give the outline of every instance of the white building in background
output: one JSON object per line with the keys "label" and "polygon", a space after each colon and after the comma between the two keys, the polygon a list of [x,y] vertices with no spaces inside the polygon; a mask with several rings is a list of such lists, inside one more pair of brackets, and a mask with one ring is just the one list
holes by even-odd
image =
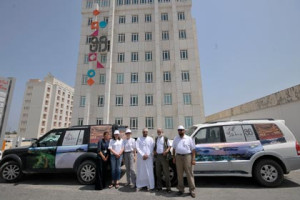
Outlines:
{"label": "white building in background", "polygon": [[10,78],[12,77],[7,78],[3,77],[0,77],[0,150],[1,152],[3,141],[5,136],[6,128],[7,123],[10,109],[13,93],[16,80],[15,78]]}
{"label": "white building in background", "polygon": [[[133,130],[133,135],[141,134],[141,129],[147,126],[150,130],[150,135],[156,133],[156,128],[163,128],[166,135],[174,137],[177,133],[177,127],[180,123],[187,128],[196,123],[204,122],[204,112],[198,46],[195,22],[191,14],[192,0],[82,0],[82,15],[81,36],[75,89],[74,108],[72,119],[72,125],[113,123],[127,125]],[[101,44],[101,50],[96,53],[98,60],[105,68],[97,68],[97,64],[90,55],[91,51],[90,46],[93,41],[91,36],[96,30],[100,31],[97,38],[102,37]],[[100,28],[91,30],[94,21],[100,22]],[[93,12],[96,8],[98,3],[100,12],[99,16],[94,16]],[[87,72],[92,69],[96,71],[95,76],[88,77]],[[90,78],[96,83],[88,82]]]}
{"label": "white building in background", "polygon": [[296,86],[289,88],[267,96],[261,98],[238,106],[222,111],[206,117],[206,121],[210,122],[213,121],[227,120],[242,119],[253,119],[268,118],[281,119],[285,120],[286,124],[289,128],[294,134],[297,140],[300,141],[300,125],[299,121],[300,117],[300,85],[296,85]]}
{"label": "white building in background", "polygon": [[74,89],[66,84],[56,79],[50,74],[44,78],[44,81],[37,79],[31,79],[27,82],[23,102],[19,125],[19,129],[18,133],[21,138],[36,138],[40,137],[48,131],[55,128],[60,128],[69,127],[71,123],[71,119],[73,104],[73,99]]}

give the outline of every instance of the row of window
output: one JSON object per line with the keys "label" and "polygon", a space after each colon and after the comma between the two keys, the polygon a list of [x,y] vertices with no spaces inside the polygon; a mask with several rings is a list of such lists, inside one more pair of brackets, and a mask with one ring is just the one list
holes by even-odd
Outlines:
{"label": "row of window", "polygon": [[[174,128],[173,117],[166,117],[164,118],[165,124],[165,129],[172,129]],[[131,129],[135,130],[139,128],[138,123],[139,121],[137,117],[130,117],[129,122],[130,120],[130,129]],[[152,117],[145,117],[145,126],[150,129],[154,129],[154,118]],[[187,128],[191,127],[193,124],[193,117],[191,116],[186,116],[184,117],[185,127]],[[123,118],[115,118],[115,124],[122,125],[123,125]],[[96,124],[98,125],[102,125],[103,123],[103,118],[97,118],[96,120]],[[78,120],[77,124],[80,125],[84,125],[84,122],[83,124],[84,119],[82,118],[78,118]]]}
{"label": "row of window", "polygon": [[[165,92],[163,102],[164,100],[164,105],[172,105],[173,101],[172,94],[170,93],[166,93]],[[130,95],[130,106],[138,106],[139,104],[139,96],[137,95]],[[184,105],[190,105],[192,104],[191,97],[191,93],[183,93],[183,99]],[[146,94],[145,97],[145,104],[146,106],[150,106],[153,105],[153,94]],[[123,106],[124,99],[123,95],[116,95],[115,104],[117,106]],[[104,107],[105,101],[105,97],[104,95],[100,95],[99,97],[98,95],[98,99],[97,103],[98,107]],[[81,96],[80,99],[80,107],[85,107],[86,103],[86,96]]]}
{"label": "row of window", "polygon": [[[181,78],[183,82],[189,82],[190,80],[190,78],[189,71],[181,71]],[[153,83],[153,72],[146,72],[145,75],[145,83]],[[124,73],[117,73],[116,76],[116,84],[124,84]],[[166,82],[171,82],[171,73],[170,71],[166,71],[164,72],[163,73],[163,81]],[[137,73],[131,73],[130,79],[131,77],[131,83],[138,83],[139,81],[139,74]],[[106,78],[105,74],[100,74],[99,84],[105,84],[106,82]],[[86,85],[89,77],[86,75],[82,75],[82,85]]]}
{"label": "row of window", "polygon": [[[144,22],[148,23],[152,22],[152,14],[145,14],[144,17]],[[178,21],[182,21],[186,19],[185,17],[185,13],[183,12],[179,12],[177,13]],[[139,23],[139,15],[132,15],[131,18],[131,23]],[[169,14],[167,13],[161,13],[161,21],[168,21],[169,19]],[[119,24],[125,24],[126,22],[126,16],[119,16]]]}
{"label": "row of window", "polygon": [[[142,4],[140,5],[147,4],[153,4],[154,2],[154,0],[117,0],[117,4],[118,6],[129,5],[135,5]],[[93,8],[93,3],[97,3],[100,7],[109,7],[110,5],[110,0],[88,0],[86,4],[86,8]],[[172,1],[170,0],[158,0],[158,3],[169,3]],[[185,0],[176,0],[179,1],[187,1]]]}

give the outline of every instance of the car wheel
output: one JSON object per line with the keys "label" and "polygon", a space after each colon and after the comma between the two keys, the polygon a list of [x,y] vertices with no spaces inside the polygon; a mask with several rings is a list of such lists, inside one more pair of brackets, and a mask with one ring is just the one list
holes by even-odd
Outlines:
{"label": "car wheel", "polygon": [[7,182],[16,182],[21,178],[23,174],[20,166],[17,162],[13,161],[7,161],[1,168],[1,178],[5,180]]}
{"label": "car wheel", "polygon": [[96,166],[95,162],[89,160],[87,161],[82,162],[78,168],[77,173],[77,178],[80,183],[84,185],[89,185],[94,184],[96,176]]}
{"label": "car wheel", "polygon": [[[169,170],[170,182],[172,187],[177,186],[177,173],[175,164],[171,161],[173,160],[170,160],[169,165]],[[165,182],[165,177],[162,172],[162,182],[164,186],[166,185]]]}
{"label": "car wheel", "polygon": [[263,186],[268,187],[274,187],[279,186],[282,182],[284,178],[283,171],[282,167],[275,161],[273,160],[267,159],[263,159],[265,160],[261,160],[254,166],[254,170],[253,173],[254,177],[257,181],[257,182]]}

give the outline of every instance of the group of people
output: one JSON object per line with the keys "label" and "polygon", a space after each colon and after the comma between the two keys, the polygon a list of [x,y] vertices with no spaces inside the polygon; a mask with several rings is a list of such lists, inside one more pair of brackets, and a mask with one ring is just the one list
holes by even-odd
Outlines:
{"label": "group of people", "polygon": [[[184,186],[183,175],[185,172],[188,182],[190,195],[195,199],[195,187],[193,171],[193,165],[195,165],[195,145],[191,137],[185,135],[185,129],[181,124],[178,128],[178,134],[174,139],[173,144],[171,144],[169,139],[163,135],[163,129],[157,129],[157,136],[154,140],[148,136],[148,128],[143,128],[143,135],[136,140],[131,137],[131,129],[126,129],[125,133],[127,137],[123,140],[120,136],[120,132],[115,130],[111,140],[109,137],[109,133],[105,131],[103,139],[98,142],[98,157],[95,189],[104,189],[109,179],[109,167],[111,170],[111,181],[108,185],[108,188],[119,188],[119,182],[121,174],[121,165],[123,158],[126,170],[127,180],[126,186],[133,188],[161,191],[163,186],[162,183],[162,176],[165,176],[166,190],[168,193],[172,192],[171,187],[169,171],[169,160],[173,158],[173,163],[176,164],[178,183],[178,195],[182,195],[184,192]],[[153,162],[155,158],[155,164],[156,176],[154,179]],[[173,156],[171,153],[171,147],[173,147]],[[136,162],[137,169],[135,172],[135,163]]]}

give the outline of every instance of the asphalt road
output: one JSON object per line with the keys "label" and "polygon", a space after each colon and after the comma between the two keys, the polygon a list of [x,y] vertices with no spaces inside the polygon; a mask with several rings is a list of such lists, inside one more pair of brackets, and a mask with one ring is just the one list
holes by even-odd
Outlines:
{"label": "asphalt road", "polygon": [[[119,189],[106,189],[99,191],[95,191],[93,186],[89,186],[79,185],[74,174],[44,174],[42,175],[35,175],[25,176],[21,182],[14,184],[5,183],[0,179],[0,200],[90,200],[103,199],[107,200],[111,199],[130,200],[136,200],[140,199],[144,200],[149,199],[153,200],[158,199],[168,199],[172,198],[179,199],[192,199],[187,192],[188,192],[188,188],[186,188],[186,192],[183,196],[179,197],[176,196],[177,188],[172,188],[173,192],[169,194],[164,192],[136,191],[127,187],[122,184]],[[249,200],[300,200],[300,171],[295,171],[286,176],[282,185],[277,188],[264,188],[259,186],[251,178],[231,177],[195,177],[196,187],[196,199],[207,200]],[[123,175],[120,183],[126,183],[125,176]]]}

